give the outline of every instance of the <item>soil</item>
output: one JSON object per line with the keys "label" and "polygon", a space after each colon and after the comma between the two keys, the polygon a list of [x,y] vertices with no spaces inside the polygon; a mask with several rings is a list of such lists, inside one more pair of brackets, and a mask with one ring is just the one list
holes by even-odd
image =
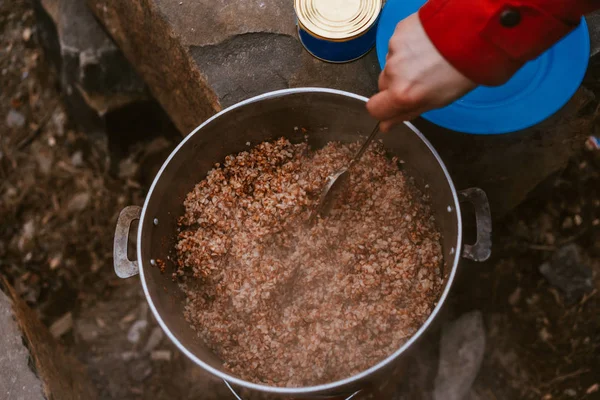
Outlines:
{"label": "soil", "polygon": [[[127,149],[116,177],[109,173],[110,153],[104,136],[81,133],[69,123],[54,76],[37,45],[32,11],[27,0],[0,1],[0,221],[0,269],[60,341],[88,367],[102,399],[232,399],[220,382],[211,380],[163,338],[145,303],[138,279],[119,280],[112,269],[112,241],[117,215],[125,205],[142,204],[148,182],[143,173],[159,166],[163,159],[156,156],[157,140],[142,140]],[[589,151],[577,156],[560,176],[553,179],[549,190],[537,193],[504,220],[494,225],[494,257],[485,263],[462,263],[446,319],[477,308],[483,313],[487,334],[485,362],[471,391],[472,399],[600,399],[600,318],[600,151]],[[584,267],[593,273],[593,289],[572,303],[540,273],[538,268],[566,244],[577,244]],[[435,352],[437,337],[417,356],[426,364],[423,375],[430,378],[437,368]],[[427,398],[426,388],[413,381],[408,388],[413,394],[403,398]]]}

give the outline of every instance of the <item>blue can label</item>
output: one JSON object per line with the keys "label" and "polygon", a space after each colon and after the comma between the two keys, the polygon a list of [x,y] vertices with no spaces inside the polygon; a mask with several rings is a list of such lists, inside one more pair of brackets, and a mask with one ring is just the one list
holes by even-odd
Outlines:
{"label": "blue can label", "polygon": [[341,63],[353,61],[367,54],[375,46],[378,18],[373,25],[363,34],[355,38],[344,41],[332,41],[317,37],[303,29],[301,25],[297,23],[298,29],[299,39],[309,53],[318,58],[325,61],[335,63]]}

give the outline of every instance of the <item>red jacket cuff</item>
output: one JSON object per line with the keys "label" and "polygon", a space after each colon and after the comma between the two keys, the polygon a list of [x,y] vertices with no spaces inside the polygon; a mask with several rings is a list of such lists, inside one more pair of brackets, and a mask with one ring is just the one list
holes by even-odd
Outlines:
{"label": "red jacket cuff", "polygon": [[554,3],[546,0],[514,0],[510,1],[486,0],[429,0],[419,11],[420,20],[427,34],[442,56],[464,75],[476,83],[491,86],[503,84],[526,62],[535,58],[577,26],[579,19],[564,21],[540,6]]}

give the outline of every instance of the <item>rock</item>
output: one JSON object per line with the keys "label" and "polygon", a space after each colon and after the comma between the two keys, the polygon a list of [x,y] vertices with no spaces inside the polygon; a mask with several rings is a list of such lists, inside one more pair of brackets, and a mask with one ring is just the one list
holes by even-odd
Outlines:
{"label": "rock", "polygon": [[145,85],[129,64],[121,52],[90,11],[83,0],[34,0],[34,9],[36,13],[37,27],[43,48],[59,73],[61,84],[65,92],[72,111],[78,107],[72,94],[76,90],[86,105],[100,115],[125,105],[148,97]]}
{"label": "rock", "polygon": [[529,297],[525,299],[525,301],[529,306],[533,306],[537,304],[539,302],[540,298],[541,297],[537,294],[535,293]]}
{"label": "rock", "polygon": [[75,330],[78,337],[87,342],[93,341],[97,339],[99,335],[99,331],[97,326],[93,323],[87,320],[79,320],[76,324]]}
{"label": "rock", "polygon": [[139,164],[130,158],[122,159],[119,165],[119,170],[118,174],[119,178],[124,179],[133,179],[137,174],[139,170]]}
{"label": "rock", "polygon": [[539,338],[543,341],[546,342],[548,342],[552,337],[552,336],[548,331],[546,327],[542,327],[542,328],[538,333]]}
{"label": "rock", "polygon": [[36,230],[35,229],[35,224],[34,220],[29,220],[23,225],[22,230],[22,235],[29,240],[33,238],[35,234]]}
{"label": "rock", "polygon": [[593,275],[590,268],[582,263],[577,245],[570,244],[562,247],[554,253],[551,259],[539,267],[540,273],[548,280],[550,284],[558,288],[564,293],[567,304],[572,304],[577,301],[585,294],[591,292],[594,288],[592,279]]}
{"label": "rock", "polygon": [[37,400],[50,399],[73,400],[85,399],[93,400],[97,398],[96,392],[84,366],[72,356],[68,355],[40,320],[35,312],[26,305],[5,279],[0,279],[0,399]]}
{"label": "rock", "polygon": [[517,287],[511,294],[508,299],[509,304],[513,306],[517,305],[521,297],[521,293],[522,289],[519,287]]}
{"label": "rock", "polygon": [[35,236],[36,230],[35,225],[35,221],[29,220],[23,225],[22,229],[21,234],[18,240],[17,244],[19,251],[24,252],[31,249],[33,240]]}
{"label": "rock", "polygon": [[587,22],[590,35],[590,54],[592,58],[600,52],[600,11],[595,11],[585,17]]}
{"label": "rock", "polygon": [[586,394],[590,394],[598,392],[600,389],[600,385],[597,383],[596,383],[592,385],[586,390]]}
{"label": "rock", "polygon": [[567,389],[565,389],[563,393],[567,396],[572,397],[576,397],[577,395],[577,391],[573,389],[569,388]]}
{"label": "rock", "polygon": [[472,389],[468,394],[465,399],[466,400],[486,400],[487,397],[480,394],[476,391]]}
{"label": "rock", "polygon": [[[307,53],[296,38],[291,10],[287,2],[274,2],[274,8],[279,8],[278,13],[284,14],[290,26],[282,25],[277,29],[285,34],[275,34],[265,31],[240,34],[238,33],[215,45],[209,44],[204,37],[202,45],[192,47],[190,51],[194,60],[207,79],[208,84],[218,97],[220,104],[224,107],[234,104],[251,96],[270,91],[296,86],[326,86],[350,91],[369,96],[376,90],[375,82],[379,71],[374,53],[354,63],[333,66],[315,59]],[[268,26],[261,21],[261,28]],[[258,71],[273,71],[266,74]]]}
{"label": "rock", "polygon": [[473,311],[462,316],[444,328],[442,333],[439,364],[435,384],[433,396],[435,400],[462,400],[467,396],[481,366],[485,349],[485,330],[481,313],[477,311]]}
{"label": "rock", "polygon": [[73,166],[78,168],[83,166],[84,165],[83,158],[83,153],[80,151],[76,151],[71,157],[71,163]]}
{"label": "rock", "polygon": [[159,327],[155,327],[151,332],[148,339],[146,344],[144,347],[143,351],[147,353],[151,352],[159,345],[162,340],[164,336],[162,329]]}
{"label": "rock", "polygon": [[172,352],[168,350],[156,350],[151,352],[151,360],[156,361],[171,361],[172,356]]}
{"label": "rock", "polygon": [[142,382],[152,374],[152,368],[151,364],[148,360],[144,359],[139,359],[132,362],[129,366],[129,374],[131,378],[137,382]]}
{"label": "rock", "polygon": [[67,312],[53,323],[52,324],[49,329],[53,337],[58,338],[62,336],[71,330],[73,326],[73,320],[71,312]]}
{"label": "rock", "polygon": [[26,121],[24,115],[15,110],[11,109],[10,109],[6,117],[6,125],[10,128],[20,128],[24,126]]}
{"label": "rock", "polygon": [[83,211],[88,205],[91,198],[90,193],[86,192],[82,192],[77,194],[72,197],[67,205],[67,209],[70,213],[74,213]]}
{"label": "rock", "polygon": [[146,329],[149,323],[145,320],[136,320],[131,326],[128,332],[127,337],[128,341],[132,343],[133,344],[137,344],[140,340],[143,333]]}
{"label": "rock", "polygon": [[58,268],[62,262],[62,255],[61,253],[57,253],[50,257],[48,263],[51,270],[54,270]]}
{"label": "rock", "polygon": [[54,155],[52,151],[48,148],[36,145],[31,147],[35,150],[34,156],[37,163],[40,171],[43,175],[47,175],[51,172],[54,162]]}
{"label": "rock", "polygon": [[544,234],[544,238],[543,238],[545,243],[551,246],[555,244],[556,243],[556,239],[555,235],[551,232],[547,232]]}
{"label": "rock", "polygon": [[348,90],[367,95],[375,92],[379,70],[374,52],[354,63],[337,65],[321,62],[306,52],[296,37],[296,28],[293,8],[288,1],[282,0],[267,2],[255,0],[202,0],[179,3],[150,0],[143,0],[135,4],[111,0],[89,0],[88,4],[150,87],[154,95],[182,133],[186,134],[221,108],[265,91],[297,86],[322,86]]}
{"label": "rock", "polygon": [[[498,219],[504,216],[529,196],[546,194],[553,189],[556,175],[565,168],[570,158],[583,150],[585,139],[592,128],[592,122],[600,112],[593,106],[596,100],[594,94],[583,85],[560,111],[541,123],[525,130],[505,135],[468,135],[444,129],[419,118],[413,122],[430,141],[436,149],[451,173],[455,186],[459,188],[478,187],[484,190],[488,197],[493,218]],[[534,158],[537,163],[530,163]]]}
{"label": "rock", "polygon": [[571,217],[566,217],[562,224],[562,229],[567,230],[572,228],[574,224],[573,218]]}

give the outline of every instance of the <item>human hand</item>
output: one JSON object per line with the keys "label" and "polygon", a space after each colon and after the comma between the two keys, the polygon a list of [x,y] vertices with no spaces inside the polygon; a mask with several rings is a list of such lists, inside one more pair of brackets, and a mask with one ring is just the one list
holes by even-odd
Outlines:
{"label": "human hand", "polygon": [[404,121],[413,119],[427,111],[447,105],[475,88],[476,84],[463,75],[444,59],[429,39],[421,24],[418,14],[413,14],[398,24],[389,43],[389,49],[385,68],[380,75],[378,84],[380,92],[372,97],[367,104],[367,108],[370,114],[381,122],[381,131],[387,131],[393,126]]}

